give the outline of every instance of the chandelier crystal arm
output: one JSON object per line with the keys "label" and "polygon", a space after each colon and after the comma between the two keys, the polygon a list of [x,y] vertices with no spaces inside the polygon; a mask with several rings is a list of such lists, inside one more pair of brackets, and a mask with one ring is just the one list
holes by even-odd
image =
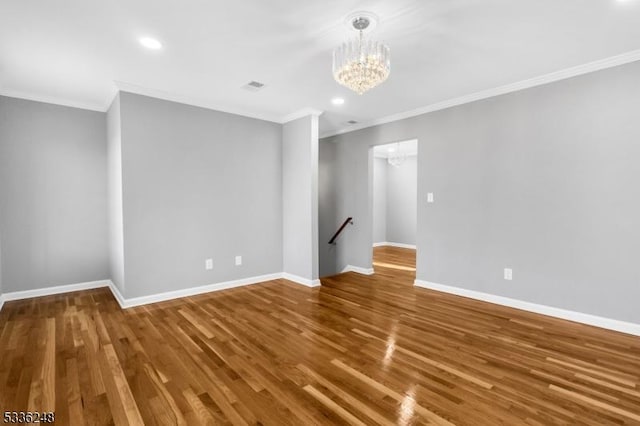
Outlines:
{"label": "chandelier crystal arm", "polygon": [[365,74],[366,60],[365,55],[363,49],[363,32],[362,28],[359,32],[359,47],[360,69],[360,77],[361,81],[365,81]]}

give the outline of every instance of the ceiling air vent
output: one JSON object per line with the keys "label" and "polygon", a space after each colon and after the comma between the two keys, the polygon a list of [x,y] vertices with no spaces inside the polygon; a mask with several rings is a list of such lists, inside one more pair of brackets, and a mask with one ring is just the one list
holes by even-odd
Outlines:
{"label": "ceiling air vent", "polygon": [[258,91],[264,87],[265,86],[264,83],[263,83],[256,81],[251,81],[242,87],[245,89],[251,91]]}
{"label": "ceiling air vent", "polygon": [[357,121],[353,120],[349,120],[348,122],[347,120],[347,124],[351,125],[356,124],[357,124]]}

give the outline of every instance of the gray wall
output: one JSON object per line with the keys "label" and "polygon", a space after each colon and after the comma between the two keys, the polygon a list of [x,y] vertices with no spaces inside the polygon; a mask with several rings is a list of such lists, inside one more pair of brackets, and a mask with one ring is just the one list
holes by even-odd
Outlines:
{"label": "gray wall", "polygon": [[[333,143],[338,138],[324,138],[319,143],[320,158],[333,159],[332,165],[320,168],[319,182],[324,186],[318,192],[331,194],[333,210],[320,206],[319,217],[320,228],[330,237],[348,217],[353,217],[353,224],[345,228],[332,248],[325,250],[320,267],[324,276],[333,275],[341,271],[348,265],[365,268],[372,268],[373,220],[372,214],[373,206],[373,153],[366,142],[357,146],[346,143]],[[326,182],[333,185],[329,188],[325,187]],[[331,178],[326,177],[328,173],[332,174]]]}
{"label": "gray wall", "polygon": [[2,288],[5,293],[105,279],[109,279],[107,237],[107,188],[106,175],[107,153],[105,135],[105,114],[72,108],[0,96],[0,234],[2,238]]}
{"label": "gray wall", "polygon": [[[282,271],[282,125],[127,93],[120,93],[121,118],[124,239],[125,297],[131,298]],[[214,270],[205,271],[205,258],[213,258]],[[235,255],[243,255],[243,266],[234,266]]]}
{"label": "gray wall", "polygon": [[373,243],[379,243],[385,242],[415,245],[416,238],[417,210],[417,156],[408,156],[399,166],[389,165],[387,159],[374,157],[373,164]]}
{"label": "gray wall", "polygon": [[319,273],[320,277],[330,276],[336,274],[336,255],[335,253],[337,246],[328,244],[328,242],[340,225],[336,213],[337,200],[336,173],[336,144],[322,143],[319,147],[318,199],[319,243]]}
{"label": "gray wall", "polygon": [[283,271],[308,280],[314,280],[319,278],[318,251],[318,140],[317,116],[308,116],[283,124],[282,144],[283,226]]}
{"label": "gray wall", "polygon": [[[3,303],[3,299],[2,295],[3,295],[2,274],[2,236],[0,232],[0,309]],[[1,221],[2,212],[0,209],[0,223]]]}
{"label": "gray wall", "polygon": [[109,271],[112,282],[123,292],[125,291],[124,264],[123,203],[122,172],[121,114],[120,105],[120,95],[118,94],[113,101],[107,113],[108,172],[108,216],[109,232],[108,236],[109,248]]}
{"label": "gray wall", "polygon": [[373,242],[378,243],[387,242],[387,164],[386,158],[374,158],[373,163]]}
{"label": "gray wall", "polygon": [[[361,218],[361,224],[346,235],[345,251],[336,253],[337,268],[347,264],[369,267],[372,238],[371,214],[367,198],[369,181],[368,146],[415,138],[419,140],[417,271],[418,279],[636,323],[640,323],[640,270],[637,266],[640,249],[640,143],[640,122],[637,115],[640,108],[640,61],[562,81],[330,138],[320,143],[336,143],[338,171],[337,214],[348,211]],[[514,281],[505,281],[502,277],[504,267],[513,267]],[[426,192],[434,192],[435,204],[426,204]]]}
{"label": "gray wall", "polygon": [[417,222],[417,156],[408,156],[398,167],[386,164],[386,232],[385,237],[387,242],[414,245],[416,244]]}

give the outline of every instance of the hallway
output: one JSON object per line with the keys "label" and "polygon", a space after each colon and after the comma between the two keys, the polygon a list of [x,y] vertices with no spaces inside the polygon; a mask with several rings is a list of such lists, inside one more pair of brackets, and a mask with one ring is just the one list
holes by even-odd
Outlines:
{"label": "hallway", "polygon": [[[373,247],[373,265],[376,273],[387,274],[392,274],[396,271],[401,271],[414,272],[413,277],[415,280],[416,262],[416,250],[389,246]],[[389,271],[390,269],[394,271]]]}

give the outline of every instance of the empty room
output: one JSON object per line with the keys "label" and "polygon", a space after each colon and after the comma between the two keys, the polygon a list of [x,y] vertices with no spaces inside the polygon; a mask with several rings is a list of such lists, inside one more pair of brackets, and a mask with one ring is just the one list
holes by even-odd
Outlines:
{"label": "empty room", "polygon": [[0,0],[0,421],[4,424],[113,425],[640,425],[640,0],[264,1],[158,1]]}

